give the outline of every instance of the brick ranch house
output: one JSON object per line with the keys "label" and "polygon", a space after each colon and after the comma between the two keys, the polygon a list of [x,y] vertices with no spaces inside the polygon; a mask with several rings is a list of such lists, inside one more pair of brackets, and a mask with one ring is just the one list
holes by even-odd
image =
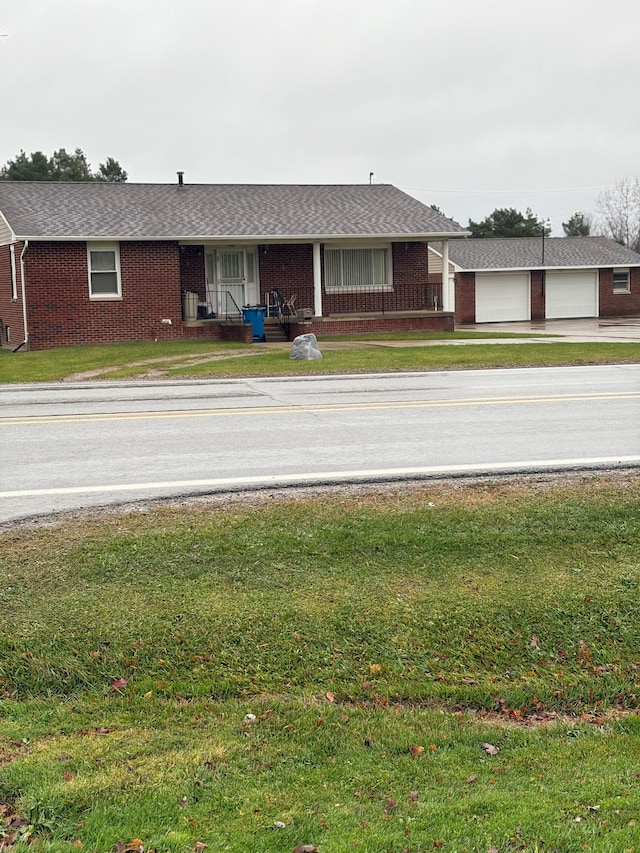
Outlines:
{"label": "brick ranch house", "polygon": [[[551,238],[530,237],[526,238],[487,238],[452,241],[450,245],[448,287],[450,292],[449,307],[454,313],[456,323],[461,324],[570,318],[633,316],[640,314],[640,254],[604,237],[573,237]],[[442,283],[442,250],[436,243],[428,247],[430,281]]]}
{"label": "brick ranch house", "polygon": [[0,182],[0,344],[13,349],[40,349],[71,345],[196,337],[252,341],[252,325],[243,322],[242,306],[265,306],[268,326],[277,294],[288,303],[287,330],[289,339],[304,330],[323,336],[361,331],[453,329],[453,315],[442,301],[441,285],[428,283],[427,241],[437,240],[446,257],[449,240],[467,234],[460,226],[391,185],[188,185],[180,174],[176,184]]}

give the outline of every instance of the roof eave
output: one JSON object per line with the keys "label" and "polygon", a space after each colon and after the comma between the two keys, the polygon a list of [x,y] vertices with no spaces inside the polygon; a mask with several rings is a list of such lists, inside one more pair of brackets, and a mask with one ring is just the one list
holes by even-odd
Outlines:
{"label": "roof eave", "polygon": [[244,235],[230,234],[198,235],[98,235],[93,234],[61,235],[15,235],[15,240],[58,242],[115,241],[122,242],[142,241],[157,242],[163,241],[188,242],[211,242],[215,241],[263,243],[270,242],[327,242],[339,240],[379,240],[389,242],[422,242],[463,237],[469,236],[469,231],[456,232],[392,233],[336,234],[276,234]]}
{"label": "roof eave", "polygon": [[592,270],[607,269],[619,267],[640,267],[640,263],[616,262],[617,263],[606,262],[602,263],[581,264],[577,265],[571,264],[549,264],[542,266],[527,265],[511,267],[492,267],[462,266],[459,264],[453,264],[462,272],[489,272],[493,273],[506,272],[521,272],[588,269]]}

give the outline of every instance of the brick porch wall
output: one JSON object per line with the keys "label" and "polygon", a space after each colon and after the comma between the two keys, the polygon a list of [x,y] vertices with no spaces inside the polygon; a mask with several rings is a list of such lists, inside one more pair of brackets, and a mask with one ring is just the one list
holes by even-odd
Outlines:
{"label": "brick porch wall", "polygon": [[[320,247],[323,284],[323,315],[387,311],[426,310],[433,308],[433,292],[438,288],[429,282],[427,263],[426,243],[401,242],[392,244],[393,291],[374,291],[363,288],[359,292],[343,293],[327,293],[324,287],[324,246]],[[297,309],[314,308],[313,248],[311,244],[297,245],[264,245],[259,247],[259,268],[261,301],[263,304],[267,291],[277,290],[286,298],[295,295],[295,305]]]}
{"label": "brick porch wall", "polygon": [[20,257],[23,247],[23,243],[16,243],[14,249],[17,286],[17,300],[12,300],[11,254],[9,246],[0,246],[0,347],[16,348],[24,339],[24,332],[22,298],[22,288],[20,262]]}
{"label": "brick porch wall", "polygon": [[184,245],[180,247],[180,287],[181,291],[188,291],[198,293],[201,301],[206,301],[205,255],[204,246],[198,245]]}
{"label": "brick porch wall", "polygon": [[[89,296],[87,251],[85,243],[43,243],[30,243],[25,258],[28,318],[31,349],[74,345],[182,338],[179,253],[177,244],[170,242],[121,242],[120,247],[122,298],[115,300],[91,300]],[[171,324],[162,324],[163,319],[171,320]]]}
{"label": "brick porch wall", "polygon": [[418,332],[435,331],[454,332],[454,314],[442,312],[430,312],[422,315],[397,317],[386,316],[331,319],[327,318],[317,319],[302,323],[292,323],[290,327],[290,337],[312,332],[320,339],[343,335],[401,332]]}
{"label": "brick porch wall", "polygon": [[314,308],[313,253],[312,244],[296,244],[294,245],[259,245],[258,250],[261,305],[265,303],[265,296],[268,291],[278,290],[285,299],[295,296],[295,308]]}

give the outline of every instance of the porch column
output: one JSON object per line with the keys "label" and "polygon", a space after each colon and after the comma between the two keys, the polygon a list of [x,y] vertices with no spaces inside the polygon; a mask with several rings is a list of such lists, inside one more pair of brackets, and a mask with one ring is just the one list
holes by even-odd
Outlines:
{"label": "porch column", "polygon": [[314,290],[314,317],[322,317],[322,287],[321,264],[320,242],[313,242],[313,268]]}
{"label": "porch column", "polygon": [[447,312],[455,312],[455,292],[454,283],[450,281],[449,268],[449,258],[448,239],[442,240],[442,290],[443,310]]}

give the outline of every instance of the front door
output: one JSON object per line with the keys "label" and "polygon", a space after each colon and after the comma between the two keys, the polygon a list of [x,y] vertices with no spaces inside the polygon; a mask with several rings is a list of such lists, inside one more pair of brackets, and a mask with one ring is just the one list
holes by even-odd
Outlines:
{"label": "front door", "polygon": [[256,303],[258,295],[256,275],[256,262],[255,249],[225,249],[209,250],[206,255],[207,289],[208,298],[212,305],[212,309],[219,316],[232,316],[240,314],[243,306]]}

